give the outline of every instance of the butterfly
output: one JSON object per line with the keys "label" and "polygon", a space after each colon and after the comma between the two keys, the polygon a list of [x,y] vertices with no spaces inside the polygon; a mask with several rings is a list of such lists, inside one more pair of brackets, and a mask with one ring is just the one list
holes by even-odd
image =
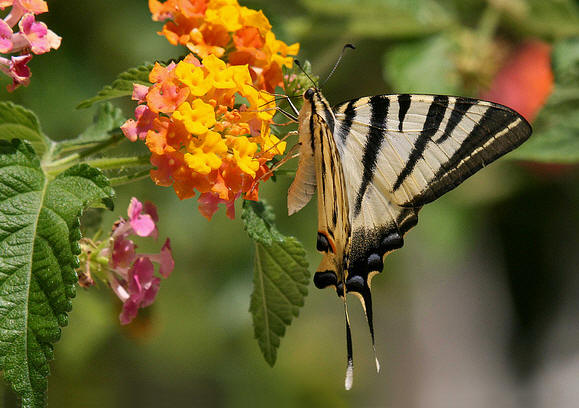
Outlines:
{"label": "butterfly", "polygon": [[[371,279],[383,269],[385,256],[404,245],[404,235],[416,224],[420,208],[451,190],[483,167],[522,144],[531,135],[531,127],[525,119],[510,108],[494,103],[471,98],[436,95],[403,94],[362,97],[331,107],[318,88],[314,86],[303,92],[303,107],[299,111],[292,106],[297,115],[300,157],[296,176],[288,191],[288,211],[290,215],[302,209],[317,191],[318,221],[317,248],[324,256],[314,276],[314,285],[319,288],[333,287],[343,300],[346,325],[347,361],[345,388],[350,390],[353,380],[353,353],[346,294],[351,293],[360,298],[366,317],[376,358],[371,290]],[[380,362],[375,358],[378,372]]]}

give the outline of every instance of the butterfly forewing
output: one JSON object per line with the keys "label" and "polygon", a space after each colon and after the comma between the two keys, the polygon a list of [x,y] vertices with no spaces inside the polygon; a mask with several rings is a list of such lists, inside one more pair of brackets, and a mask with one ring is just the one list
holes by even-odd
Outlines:
{"label": "butterfly forewing", "polygon": [[[529,137],[531,129],[525,119],[507,107],[489,102],[468,98],[433,95],[380,95],[347,102],[336,107],[336,141],[343,160],[347,160],[348,155],[360,155],[360,149],[376,150],[376,161],[368,162],[374,170],[379,168],[381,172],[373,181],[381,191],[388,193],[388,198],[399,205],[418,207],[432,201],[453,188],[484,166],[517,147]],[[358,213],[363,197],[362,193],[356,199],[352,209]],[[379,133],[383,136],[378,143],[371,138],[373,133]],[[363,179],[358,181],[359,190],[363,185]],[[359,193],[352,191],[349,196]]]}

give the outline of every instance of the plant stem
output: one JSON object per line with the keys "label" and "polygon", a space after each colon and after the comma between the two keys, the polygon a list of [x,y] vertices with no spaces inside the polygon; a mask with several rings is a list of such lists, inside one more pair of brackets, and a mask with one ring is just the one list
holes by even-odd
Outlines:
{"label": "plant stem", "polygon": [[96,167],[102,170],[118,169],[123,168],[140,166],[149,164],[150,159],[150,155],[141,155],[143,156],[120,157],[105,158],[101,158],[83,161],[84,163],[88,164],[93,167]]}
{"label": "plant stem", "polygon": [[120,134],[114,134],[108,139],[90,148],[70,155],[58,160],[48,163],[44,168],[47,173],[51,175],[57,174],[77,163],[83,158],[113,147],[124,140],[124,135]]}
{"label": "plant stem", "polygon": [[109,182],[112,187],[114,187],[143,179],[149,177],[150,173],[150,168],[145,170],[129,175],[122,176],[110,178]]}

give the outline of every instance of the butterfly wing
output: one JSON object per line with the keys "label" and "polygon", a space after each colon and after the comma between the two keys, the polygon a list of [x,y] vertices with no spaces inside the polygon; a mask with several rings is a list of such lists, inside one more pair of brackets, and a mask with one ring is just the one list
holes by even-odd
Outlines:
{"label": "butterfly wing", "polygon": [[386,254],[402,246],[405,233],[417,223],[417,214],[420,207],[454,188],[481,168],[520,145],[530,136],[531,128],[525,119],[509,108],[489,102],[468,98],[442,96],[405,94],[401,95],[382,95],[352,100],[336,107],[334,137],[341,158],[350,208],[351,238],[348,269],[348,291],[359,295],[366,310],[371,332],[373,331],[370,289],[372,277],[383,269],[383,259]]}

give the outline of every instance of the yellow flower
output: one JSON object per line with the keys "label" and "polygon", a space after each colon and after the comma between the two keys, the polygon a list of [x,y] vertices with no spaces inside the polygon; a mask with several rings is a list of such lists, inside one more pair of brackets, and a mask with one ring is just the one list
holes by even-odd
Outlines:
{"label": "yellow flower", "polygon": [[231,73],[233,80],[237,86],[238,90],[242,90],[244,85],[251,85],[252,81],[251,76],[249,72],[248,65],[235,65],[228,68]]}
{"label": "yellow flower", "polygon": [[204,102],[200,99],[196,99],[190,104],[186,101],[178,107],[177,111],[173,112],[172,117],[177,120],[181,121],[189,132],[196,135],[203,135],[216,123],[215,114],[213,106]]}
{"label": "yellow flower", "polygon": [[196,172],[204,175],[208,174],[212,171],[221,167],[222,161],[222,157],[227,151],[227,145],[218,132],[209,131],[204,135],[199,137],[190,143],[189,149],[190,153],[186,153],[184,159],[188,166]]}
{"label": "yellow flower", "polygon": [[267,32],[271,30],[272,26],[267,18],[261,10],[257,11],[246,7],[241,7],[241,19],[243,26],[248,26],[257,28],[262,36]]}
{"label": "yellow flower", "polygon": [[177,65],[175,69],[175,74],[178,79],[189,88],[191,94],[195,96],[202,96],[208,93],[213,86],[213,82],[210,78],[206,77],[203,68],[181,60]]}
{"label": "yellow flower", "polygon": [[209,55],[203,59],[203,65],[208,71],[213,83],[213,87],[220,89],[228,89],[235,88],[236,85],[232,77],[233,73],[234,72],[228,69],[226,63],[222,60],[218,58],[213,55]]}
{"label": "yellow flower", "polygon": [[292,57],[283,57],[289,55],[297,55],[299,48],[299,43],[296,43],[290,46],[289,46],[282,41],[276,39],[274,32],[268,31],[265,36],[265,41],[264,50],[271,60],[281,66],[284,65],[290,69],[294,61]]}
{"label": "yellow flower", "polygon": [[234,159],[238,167],[244,172],[254,177],[260,165],[258,160],[254,159],[253,157],[256,152],[258,148],[257,143],[250,142],[247,137],[243,136],[235,137],[233,147]]}
{"label": "yellow flower", "polygon": [[271,133],[269,125],[263,121],[261,129],[261,134],[259,138],[259,142],[261,146],[262,152],[267,155],[282,155],[286,148],[286,141],[280,142],[280,139]]}
{"label": "yellow flower", "polygon": [[224,26],[228,32],[234,32],[242,28],[240,20],[241,15],[239,3],[236,0],[232,1],[211,1],[205,15],[205,21],[210,23]]}
{"label": "yellow flower", "polygon": [[274,99],[268,92],[264,91],[259,91],[250,85],[244,85],[240,94],[247,98],[250,103],[251,109],[256,111],[256,114],[259,119],[263,121],[271,121],[276,111],[275,110],[276,105],[275,104]]}

